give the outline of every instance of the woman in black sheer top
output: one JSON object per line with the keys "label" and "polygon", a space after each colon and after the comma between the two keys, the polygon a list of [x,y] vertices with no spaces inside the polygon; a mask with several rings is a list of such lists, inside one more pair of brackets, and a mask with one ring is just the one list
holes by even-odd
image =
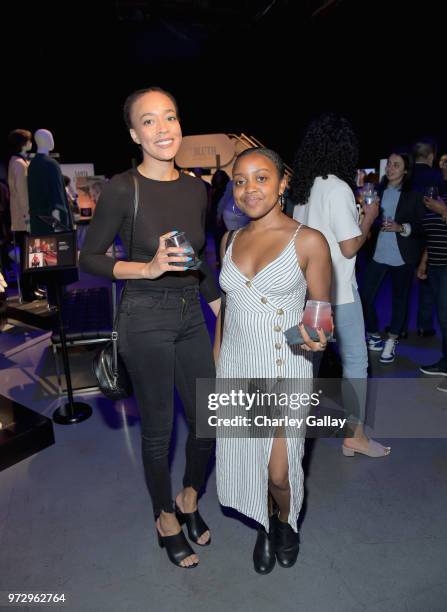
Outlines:
{"label": "woman in black sheer top", "polygon": [[[174,164],[174,158],[180,146],[182,137],[176,102],[172,95],[156,87],[135,92],[128,97],[124,106],[124,117],[132,138],[142,149],[143,161],[136,169],[114,176],[103,189],[80,258],[80,267],[93,274],[128,281],[127,291],[120,307],[119,332],[120,353],[130,374],[141,416],[143,463],[147,485],[152,498],[160,546],[166,547],[170,561],[181,567],[196,567],[198,558],[184,536],[180,523],[186,522],[190,539],[199,545],[209,545],[210,533],[197,508],[197,496],[204,483],[208,463],[213,447],[213,440],[195,437],[195,384],[197,378],[214,378],[215,373],[210,342],[199,300],[199,291],[217,316],[220,306],[219,295],[212,272],[204,261],[197,272],[186,267],[190,259],[184,249],[165,247],[165,240],[175,230],[184,231],[198,255],[205,247],[206,190],[200,180],[178,172]],[[189,434],[186,446],[186,465],[182,490],[173,501],[168,459],[172,428],[174,384],[181,397],[189,427]],[[118,233],[128,253],[132,219],[134,190],[132,172],[137,177],[140,195],[132,252],[132,261],[117,261],[105,254]],[[185,267],[174,266],[173,262],[185,262]]]}

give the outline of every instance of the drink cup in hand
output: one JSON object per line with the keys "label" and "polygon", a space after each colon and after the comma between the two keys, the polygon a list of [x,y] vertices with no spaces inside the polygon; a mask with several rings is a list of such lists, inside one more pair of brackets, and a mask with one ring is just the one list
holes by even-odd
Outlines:
{"label": "drink cup in hand", "polygon": [[327,336],[332,334],[332,318],[331,316],[332,312],[331,303],[329,302],[312,300],[308,300],[303,315],[303,324],[314,329],[321,328]]}
{"label": "drink cup in hand", "polygon": [[425,191],[425,197],[436,200],[437,199],[439,194],[438,189],[436,186],[428,186]]}
{"label": "drink cup in hand", "polygon": [[393,217],[387,216],[383,218],[382,230],[383,230],[387,229],[390,224],[394,221]]}
{"label": "drink cup in hand", "polygon": [[191,261],[183,262],[172,262],[171,265],[184,268],[185,267],[189,268],[196,269],[200,266],[201,260],[196,257],[194,250],[191,245],[184,232],[177,232],[165,240],[165,247],[179,247],[185,250],[184,252],[174,253],[170,253],[169,256],[187,256],[191,257]]}
{"label": "drink cup in hand", "polygon": [[373,183],[365,183],[364,187],[363,185],[362,191],[363,201],[365,205],[369,205],[373,204],[376,200],[378,194],[375,190],[374,185]]}
{"label": "drink cup in hand", "polygon": [[366,194],[364,197],[364,201],[365,205],[371,205],[375,202],[377,197],[377,193],[375,192],[371,193],[373,194]]}

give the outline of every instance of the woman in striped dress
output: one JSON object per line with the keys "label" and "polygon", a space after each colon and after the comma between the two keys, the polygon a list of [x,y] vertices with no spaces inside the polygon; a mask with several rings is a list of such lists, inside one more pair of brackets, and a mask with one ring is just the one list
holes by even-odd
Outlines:
{"label": "woman in striped dress", "polygon": [[[312,378],[312,351],[323,351],[327,342],[323,331],[319,331],[319,342],[313,342],[300,324],[300,330],[305,342],[301,348],[291,347],[285,342],[283,331],[301,322],[306,293],[309,299],[330,301],[331,263],[329,247],[321,233],[299,224],[282,213],[282,197],[286,184],[283,162],[276,153],[266,148],[247,149],[238,156],[233,171],[235,201],[237,205],[251,220],[248,226],[235,232],[227,249],[228,233],[222,239],[222,267],[220,283],[227,296],[223,336],[220,344],[220,314],[217,321],[215,350],[218,379],[234,379],[226,382],[228,388],[235,379],[256,380],[256,384],[270,388],[277,382],[293,379],[297,382]],[[273,568],[276,560],[285,568],[295,564],[298,552],[297,521],[303,498],[303,473],[301,464],[304,448],[304,436],[289,435],[287,429],[272,428],[267,436],[251,431],[251,435],[237,437],[222,428],[217,432],[217,482],[219,499],[223,506],[231,506],[261,524],[253,555],[255,571],[268,574]],[[280,511],[269,517],[269,493]]]}

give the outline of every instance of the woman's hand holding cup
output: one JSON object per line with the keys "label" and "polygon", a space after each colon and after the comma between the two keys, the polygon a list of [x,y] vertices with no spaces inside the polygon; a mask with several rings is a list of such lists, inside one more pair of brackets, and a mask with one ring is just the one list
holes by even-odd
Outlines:
{"label": "woman's hand holding cup", "polygon": [[[303,320],[299,327],[300,332],[305,343],[301,345],[304,350],[313,351],[324,351],[327,345],[328,337],[333,336],[334,327],[332,314],[332,310],[330,302],[315,300],[308,300],[303,315]],[[305,325],[317,331],[319,340],[313,340],[306,330]]]}
{"label": "woman's hand holding cup", "polygon": [[322,328],[316,328],[319,337],[319,341],[313,341],[307,332],[303,323],[298,326],[304,342],[300,347],[307,351],[317,352],[324,351],[326,348],[328,340],[324,331]]}
{"label": "woman's hand holding cup", "polygon": [[142,272],[143,278],[153,280],[160,277],[163,274],[167,272],[179,272],[187,270],[189,269],[185,266],[172,265],[175,263],[186,262],[191,261],[191,257],[187,255],[188,251],[187,249],[180,247],[166,247],[165,240],[174,235],[177,231],[172,231],[159,237],[159,246],[155,255],[151,261],[145,264]]}

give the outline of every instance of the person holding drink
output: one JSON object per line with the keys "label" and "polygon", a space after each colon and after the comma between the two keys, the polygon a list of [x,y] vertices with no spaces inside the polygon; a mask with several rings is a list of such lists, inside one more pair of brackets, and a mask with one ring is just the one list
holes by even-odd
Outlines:
{"label": "person holding drink", "polygon": [[[289,346],[284,336],[284,331],[301,323],[306,295],[329,306],[331,275],[330,253],[326,240],[320,233],[290,219],[282,210],[283,193],[286,187],[285,167],[278,154],[266,148],[252,148],[239,153],[233,168],[234,198],[238,208],[251,219],[248,225],[235,231],[230,238],[228,231],[222,239],[220,284],[227,296],[222,342],[220,312],[216,326],[215,349],[218,379],[231,379],[222,383],[231,385],[234,379],[254,380],[266,386],[312,379],[312,351],[324,351],[328,338],[322,329],[315,330],[315,340],[311,339],[304,326],[300,324],[301,347]],[[304,436],[289,435],[278,428],[270,431],[268,435],[218,436],[216,450],[216,470],[219,501],[256,520],[260,525],[253,554],[254,570],[262,575],[272,571],[277,559],[281,566],[290,567],[296,562],[298,551],[297,521],[303,498],[303,473],[301,462],[304,450]],[[269,493],[276,505],[276,512],[269,511]]]}
{"label": "person holding drink", "polygon": [[[294,218],[320,231],[329,243],[333,269],[333,278],[331,299],[334,311],[335,337],[342,364],[345,382],[343,398],[345,411],[352,414],[350,421],[352,437],[345,437],[341,451],[346,456],[352,456],[357,452],[371,457],[381,457],[389,454],[390,448],[366,437],[363,427],[366,407],[368,358],[366,347],[363,314],[355,276],[355,263],[357,253],[363,245],[379,212],[379,199],[364,208],[364,216],[359,225],[359,216],[353,192],[358,160],[358,145],[356,136],[347,120],[336,115],[330,114],[321,116],[310,124],[296,153],[290,187],[290,198],[295,201]],[[319,363],[315,359],[315,370],[318,371]]]}
{"label": "person holding drink", "polygon": [[[375,232],[376,245],[372,257],[364,272],[361,294],[366,324],[368,349],[372,351],[381,351],[380,362],[387,364],[394,361],[399,336],[405,328],[410,290],[416,267],[420,260],[423,247],[423,228],[422,223],[425,212],[421,194],[411,190],[412,158],[407,152],[397,151],[389,155],[385,171],[385,175],[379,187],[379,194],[381,198],[382,220],[380,231]],[[374,303],[379,289],[388,273],[391,277],[392,291],[392,314],[387,340],[383,341],[379,331],[379,324]]]}
{"label": "person holding drink", "polygon": [[[440,168],[434,167],[434,162],[436,158],[438,149],[436,141],[430,137],[424,137],[413,144],[412,150],[414,161],[414,167],[412,175],[411,188],[425,196],[429,195],[428,189],[434,188],[442,194],[443,188],[443,175]],[[433,314],[435,303],[435,298],[428,279],[421,279],[420,277],[419,282],[417,320],[417,332],[420,337],[430,337],[436,335],[436,331],[434,327]]]}
{"label": "person holding drink", "polygon": [[[131,378],[141,417],[143,465],[147,484],[153,502],[159,545],[166,548],[171,563],[184,568],[196,567],[199,559],[183,534],[181,523],[186,523],[190,540],[201,546],[210,543],[210,533],[197,508],[198,494],[204,483],[208,462],[213,450],[213,440],[196,437],[195,390],[196,378],[214,378],[215,372],[210,341],[199,300],[200,291],[216,315],[220,307],[219,295],[212,272],[204,261],[198,271],[188,267],[205,247],[205,220],[207,205],[206,191],[200,180],[178,172],[173,162],[182,140],[177,104],[171,94],[157,87],[132,92],[124,104],[124,118],[132,140],[141,147],[142,161],[138,167],[113,177],[103,188],[80,257],[80,264],[83,269],[93,274],[127,281],[126,293],[120,306],[119,327],[119,351]],[[174,384],[182,400],[189,428],[186,450],[186,465],[182,491],[173,500],[168,460],[173,420],[173,392]],[[139,202],[132,247],[132,261],[117,261],[105,254],[118,233],[128,253],[134,208],[134,176],[139,189]],[[182,230],[192,246],[167,246],[166,242]]]}
{"label": "person holding drink", "polygon": [[[447,212],[446,195],[444,191],[444,198],[439,195],[436,186],[430,186],[425,192],[424,203],[427,210],[423,223],[426,240],[426,248],[417,269],[417,276],[423,282],[428,282],[430,290],[435,302],[442,341],[442,356],[437,362],[420,366],[420,371],[426,375],[443,376],[445,381],[438,383],[437,390],[447,393],[447,385],[446,381],[447,373]],[[447,155],[443,155],[440,161],[440,168],[443,158],[445,158],[446,168],[443,176],[447,177]]]}

